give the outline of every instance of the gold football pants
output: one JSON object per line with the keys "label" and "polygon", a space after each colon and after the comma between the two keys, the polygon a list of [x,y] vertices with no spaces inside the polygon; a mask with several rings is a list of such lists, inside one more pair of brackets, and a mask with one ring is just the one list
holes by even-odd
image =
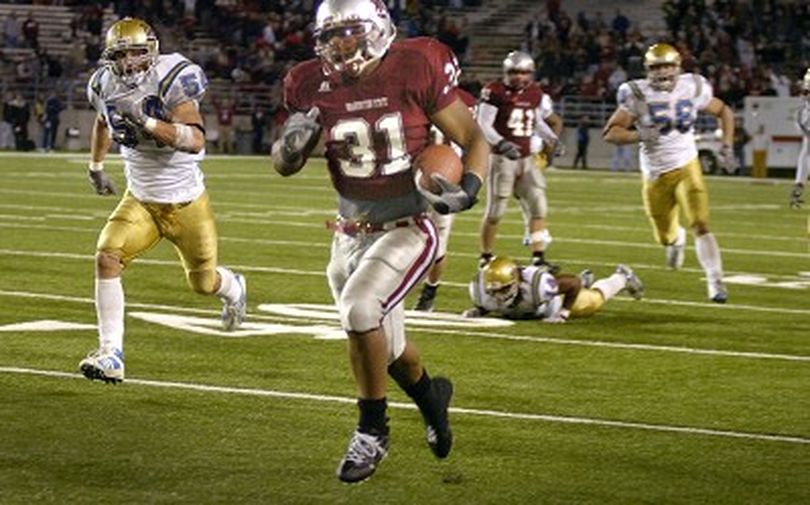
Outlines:
{"label": "gold football pants", "polygon": [[708,226],[709,214],[708,194],[699,161],[695,158],[684,166],[660,175],[656,180],[643,179],[642,195],[645,211],[653,226],[655,239],[662,245],[672,244],[676,239],[677,230],[679,226],[679,209],[684,209],[689,228],[699,225]]}
{"label": "gold football pants", "polygon": [[595,313],[604,305],[605,301],[604,297],[600,291],[593,289],[583,288],[579,291],[571,311],[571,317],[587,317],[592,315]]}
{"label": "gold football pants", "polygon": [[153,248],[163,237],[172,242],[182,262],[189,285],[196,292],[209,295],[215,291],[217,258],[217,234],[212,210],[207,192],[192,202],[173,204],[149,203],[138,201],[127,191],[109,218],[98,239],[96,250],[116,256],[125,268],[133,259]]}

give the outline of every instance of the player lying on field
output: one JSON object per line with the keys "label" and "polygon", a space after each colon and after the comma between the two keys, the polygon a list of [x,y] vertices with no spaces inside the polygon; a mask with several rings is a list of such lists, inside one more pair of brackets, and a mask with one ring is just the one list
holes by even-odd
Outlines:
{"label": "player lying on field", "polygon": [[564,323],[571,317],[588,317],[599,311],[606,301],[625,290],[636,299],[642,299],[644,292],[643,284],[630,268],[624,265],[618,265],[614,274],[607,278],[593,282],[593,274],[587,269],[579,276],[564,273],[553,275],[545,268],[536,266],[520,267],[509,257],[496,257],[479,271],[470,283],[469,290],[474,307],[463,311],[464,317],[481,317],[489,314],[509,319],[539,319],[551,323]]}

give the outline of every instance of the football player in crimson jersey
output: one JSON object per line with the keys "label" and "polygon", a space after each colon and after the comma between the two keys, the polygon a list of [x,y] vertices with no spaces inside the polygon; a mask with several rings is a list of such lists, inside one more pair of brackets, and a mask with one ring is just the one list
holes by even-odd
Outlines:
{"label": "football player in crimson jersey", "polygon": [[513,51],[508,54],[503,63],[504,78],[490,83],[482,90],[477,119],[488,141],[493,147],[490,172],[487,182],[487,207],[481,230],[481,266],[485,265],[492,257],[498,225],[505,212],[509,198],[514,195],[518,198],[528,222],[528,241],[532,251],[532,265],[545,265],[545,250],[550,240],[545,221],[547,210],[544,173],[539,169],[534,155],[542,151],[549,155],[562,146],[558,140],[562,127],[562,120],[553,112],[551,100],[534,80],[535,64],[531,55],[520,51]]}
{"label": "football player in crimson jersey", "polygon": [[[433,311],[435,299],[443,274],[447,267],[447,260],[446,256],[449,243],[449,238],[454,219],[454,214],[440,214],[434,208],[430,213],[431,218],[437,226],[439,237],[439,245],[437,253],[437,258],[425,278],[419,298],[413,310],[426,311]],[[432,142],[449,144],[459,155],[463,155],[463,151],[458,145],[447,140],[438,128],[431,126]],[[459,97],[468,107],[474,116],[477,103],[476,98],[462,88],[458,88],[457,93]]]}
{"label": "football player in crimson jersey", "polygon": [[[464,211],[474,204],[484,176],[489,148],[467,107],[457,96],[458,64],[449,49],[434,39],[418,38],[394,42],[396,32],[386,8],[379,0],[325,0],[318,8],[315,21],[316,59],[303,62],[291,69],[284,80],[285,103],[291,114],[272,150],[275,169],[285,177],[300,170],[323,133],[328,168],[338,196],[338,215],[327,276],[348,340],[349,358],[358,388],[359,422],[336,474],[344,482],[360,482],[373,474],[389,447],[386,407],[387,373],[414,399],[425,421],[428,446],[438,458],[448,457],[453,442],[447,412],[453,388],[449,380],[429,377],[413,344],[405,339],[403,299],[433,265],[439,243],[436,227],[426,214],[429,204],[442,214]],[[448,138],[464,148],[465,171],[458,186],[435,174],[431,177],[442,187],[439,194],[429,193],[416,185],[411,161],[428,144],[431,123],[437,125]]]}
{"label": "football player in crimson jersey", "polygon": [[241,324],[246,311],[246,284],[243,276],[217,265],[217,236],[213,213],[198,163],[204,158],[205,133],[198,105],[206,91],[207,81],[201,68],[177,53],[158,54],[158,41],[150,27],[140,19],[124,18],[111,26],[107,32],[101,66],[92,74],[87,87],[88,99],[97,113],[91,137],[90,181],[98,195],[111,195],[116,191],[103,169],[103,161],[113,140],[120,144],[127,182],[127,190],[101,232],[96,247],[96,277],[95,300],[98,323],[99,347],[80,362],[79,367],[86,377],[115,383],[123,380],[124,295],[121,278],[126,265],[165,238],[173,243],[183,264],[188,284],[197,293],[217,296],[223,301],[222,323],[225,330],[233,330]]}
{"label": "football player in crimson jersey", "polygon": [[724,283],[720,248],[708,225],[709,215],[708,195],[698,158],[693,129],[698,111],[702,110],[719,118],[723,133],[723,161],[730,167],[734,162],[732,146],[734,135],[734,112],[722,101],[714,97],[711,86],[705,78],[697,74],[680,73],[681,56],[670,44],[659,43],[651,46],[645,54],[646,79],[633,80],[622,84],[617,91],[618,107],[608,121],[603,134],[605,140],[618,145],[640,143],[640,162],[643,180],[642,194],[645,210],[653,227],[656,240],[665,247],[667,265],[675,270],[683,264],[686,232],[679,224],[679,210],[683,209],[695,236],[695,247],[698,259],[706,274],[708,298],[715,303],[726,303],[728,295]]}

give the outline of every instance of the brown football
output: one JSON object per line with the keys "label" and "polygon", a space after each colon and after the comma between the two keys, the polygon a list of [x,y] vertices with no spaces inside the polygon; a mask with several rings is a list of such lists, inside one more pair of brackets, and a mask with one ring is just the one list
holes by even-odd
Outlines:
{"label": "brown football", "polygon": [[421,187],[433,193],[439,193],[440,189],[437,183],[430,178],[432,174],[437,173],[442,175],[449,181],[456,184],[460,183],[462,176],[463,168],[461,159],[449,145],[441,144],[431,144],[422,151],[417,157],[414,163],[414,168],[423,172],[418,182]]}

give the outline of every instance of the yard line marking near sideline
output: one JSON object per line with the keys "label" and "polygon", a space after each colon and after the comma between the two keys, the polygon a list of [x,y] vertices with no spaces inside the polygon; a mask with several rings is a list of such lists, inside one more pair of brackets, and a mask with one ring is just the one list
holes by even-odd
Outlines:
{"label": "yard line marking near sideline", "polygon": [[[40,257],[48,257],[81,260],[92,260],[95,256],[86,254],[32,251],[0,249],[0,255]],[[224,241],[273,245],[282,245],[311,247],[315,246],[329,247],[329,243],[278,240],[270,239],[251,239],[220,236],[219,240]],[[296,275],[316,276],[325,274],[325,272],[268,267],[240,265],[233,265],[233,268],[242,270],[269,273],[288,273]],[[559,262],[578,264],[589,266],[606,266],[612,268],[616,266],[616,262],[608,262],[584,260],[577,260],[560,257]],[[179,266],[179,261],[138,258],[137,263],[164,266]],[[663,266],[637,263],[632,265],[634,269],[664,270]],[[479,258],[478,253],[448,252],[450,257]],[[99,230],[68,227],[49,227],[63,231],[79,231],[97,233]],[[467,289],[468,283],[448,281],[443,280],[442,285]],[[756,273],[728,270],[725,275],[759,275],[763,273]],[[766,275],[774,278],[795,279],[795,275],[776,274],[768,273]],[[8,227],[17,228],[34,228],[38,225],[19,225],[9,226],[0,222],[0,228]],[[702,269],[685,267],[679,270],[684,272],[703,273]],[[717,303],[699,305],[709,307],[718,307]],[[778,307],[772,310],[783,310]]]}
{"label": "yard line marking near sideline", "polygon": [[[604,211],[619,212],[617,211],[637,213],[642,211],[642,206],[638,204],[617,203],[613,205],[605,205],[585,207],[577,206],[561,206],[556,212],[563,215],[589,213]],[[764,209],[771,210],[778,210],[781,206],[769,204],[728,204],[726,205],[715,205],[712,210],[736,212],[747,211],[758,212]],[[79,197],[89,199],[98,199],[98,195],[60,192],[44,192],[40,190],[35,191],[27,190],[0,189],[0,193],[4,193],[28,195],[44,195],[66,197]],[[285,208],[292,210],[300,210],[300,207],[230,202],[218,198],[217,206],[221,208],[225,207],[271,209]],[[470,216],[462,214],[456,217],[463,221],[480,221],[480,216]],[[786,229],[793,229],[793,225],[776,223],[769,224],[770,228],[780,227]],[[518,214],[519,210],[515,208],[511,208],[506,211],[510,214]],[[503,222],[518,223],[523,221],[515,219]],[[215,192],[230,191],[214,189]],[[619,218],[627,217],[620,214]],[[240,195],[245,194],[241,190]]]}
{"label": "yard line marking near sideline", "polygon": [[[249,219],[228,217],[226,212],[217,217],[217,222],[227,222],[247,224],[255,224],[281,226],[287,226],[299,228],[325,228],[321,222],[307,222],[284,220]],[[636,242],[609,240],[586,239],[556,236],[557,240],[563,243],[569,243],[623,247],[629,247],[645,249],[661,249],[661,245],[645,242]],[[776,257],[805,258],[809,256],[807,252],[791,252],[767,250],[729,248],[722,248],[723,254],[733,254]],[[453,236],[480,237],[480,233],[453,231]],[[509,234],[500,236],[504,238],[512,238],[518,236]],[[4,227],[15,223],[4,224]]]}
{"label": "yard line marking near sideline", "polygon": [[[489,332],[432,328],[409,327],[409,331],[452,335],[481,337],[489,339],[539,343],[544,344],[591,347],[639,351],[669,352],[685,354],[754,359],[766,359],[796,362],[810,362],[810,356],[797,355],[695,348],[646,344],[567,339],[529,335],[519,335]],[[0,296],[54,300],[78,303],[93,304],[95,300],[91,298],[28,292],[0,290]],[[219,311],[210,309],[202,309],[170,305],[128,302],[126,307],[145,309],[162,310],[219,316]],[[249,319],[304,323],[324,323],[323,319],[301,317],[295,318],[251,312]]]}
{"label": "yard line marking near sideline", "polygon": [[[457,407],[449,407],[449,412],[455,414],[518,420],[629,429],[689,435],[718,437],[783,443],[803,445],[810,444],[810,438],[795,436],[713,429],[685,426],[654,424],[582,417],[513,412]],[[355,405],[357,398],[253,388],[243,388],[171,381],[161,381],[145,379],[127,378],[124,383],[154,388],[177,389],[209,393],[220,393],[247,396],[348,404]],[[74,379],[85,379],[81,374],[17,367],[9,367],[1,366],[0,373]],[[389,407],[405,410],[417,410],[416,405],[410,403],[388,402]]]}
{"label": "yard line marking near sideline", "polygon": [[[257,208],[266,209],[262,212],[236,211],[227,211],[222,214],[244,215],[250,217],[257,217],[281,214],[306,215],[333,217],[335,213],[334,209],[311,209],[302,211],[300,207],[280,205],[258,205],[217,201],[217,207],[231,207],[251,209]],[[4,204],[0,203],[0,208],[40,211],[49,211],[71,213],[79,213],[87,219],[106,219],[110,211],[84,207],[73,208],[38,205]],[[720,237],[728,237],[795,242],[798,238],[793,236],[762,234],[751,234],[719,231],[715,234]],[[649,234],[649,226],[630,226],[587,224],[576,224],[578,228],[614,231],[630,231]],[[481,217],[477,215],[458,214],[455,219],[460,222],[480,222]],[[501,220],[501,224],[522,224],[523,220],[516,217]],[[507,210],[507,215],[519,215],[520,211],[514,207]],[[792,224],[786,224],[782,226],[787,230],[793,230],[797,228]],[[775,228],[779,223],[770,223],[768,228]],[[557,219],[558,227],[565,226]]]}

